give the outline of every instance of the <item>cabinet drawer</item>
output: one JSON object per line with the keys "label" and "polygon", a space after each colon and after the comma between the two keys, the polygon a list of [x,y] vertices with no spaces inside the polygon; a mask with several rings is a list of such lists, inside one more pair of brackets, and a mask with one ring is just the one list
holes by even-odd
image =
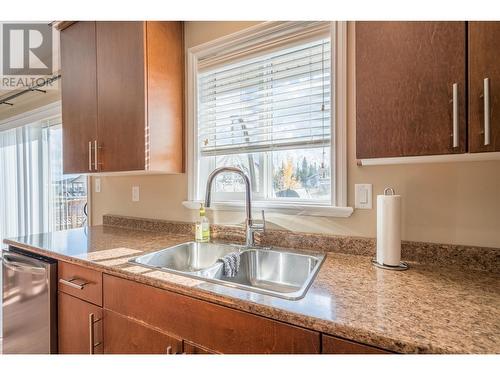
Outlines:
{"label": "cabinet drawer", "polygon": [[66,293],[99,306],[102,306],[102,273],[83,267],[63,262],[58,262],[58,291]]}
{"label": "cabinet drawer", "polygon": [[182,353],[182,340],[178,339],[113,312],[104,310],[104,354],[178,354]]}
{"label": "cabinet drawer", "polygon": [[320,349],[320,338],[319,333],[236,310],[135,282],[104,274],[103,278],[104,308],[141,321],[163,331],[168,332],[209,350],[222,353],[318,353]]}
{"label": "cabinet drawer", "polygon": [[331,336],[326,335],[322,335],[322,353],[327,354],[390,354],[391,352],[387,351],[374,347],[338,338]]}

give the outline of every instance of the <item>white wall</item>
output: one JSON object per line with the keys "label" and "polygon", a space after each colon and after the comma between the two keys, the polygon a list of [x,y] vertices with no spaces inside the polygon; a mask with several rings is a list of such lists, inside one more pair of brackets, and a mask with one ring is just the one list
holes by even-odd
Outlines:
{"label": "white wall", "polygon": [[[386,186],[390,186],[403,196],[403,239],[408,240],[500,247],[500,161],[385,166],[367,167],[357,167],[355,153],[355,125],[354,24],[349,22],[348,36],[348,204],[354,206],[354,183],[373,183],[374,194],[380,194]],[[149,176],[101,177],[102,192],[93,195],[92,210],[95,224],[101,223],[102,215],[107,213],[183,221],[191,221],[196,213],[188,210],[181,205],[187,198],[187,175],[159,175]],[[275,214],[266,215],[273,226],[297,231],[372,237],[376,234],[376,207],[371,210],[356,210],[350,218],[309,217],[298,215],[290,216]],[[242,29],[256,23],[246,22],[185,22],[185,40],[187,48]],[[243,223],[244,212],[217,212],[212,220],[221,223]],[[141,202],[131,202],[131,188],[134,184],[141,187]]]}

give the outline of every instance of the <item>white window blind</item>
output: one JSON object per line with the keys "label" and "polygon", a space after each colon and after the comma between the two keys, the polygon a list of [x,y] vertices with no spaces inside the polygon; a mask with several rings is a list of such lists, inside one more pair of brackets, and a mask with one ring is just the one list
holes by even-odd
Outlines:
{"label": "white window blind", "polygon": [[319,147],[329,147],[331,142],[331,44],[329,34],[325,34],[299,42],[295,41],[292,45],[242,60],[206,69],[198,74],[197,88],[198,92],[198,141],[200,156],[225,155],[255,152],[261,152]]}

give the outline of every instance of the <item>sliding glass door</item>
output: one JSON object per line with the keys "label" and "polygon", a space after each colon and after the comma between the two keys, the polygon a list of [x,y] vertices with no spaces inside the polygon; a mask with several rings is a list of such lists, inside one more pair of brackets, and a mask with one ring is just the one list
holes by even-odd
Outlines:
{"label": "sliding glass door", "polygon": [[87,199],[86,175],[62,175],[62,131],[60,117],[55,117],[0,132],[0,239],[28,234],[81,227],[85,224],[84,206]]}
{"label": "sliding glass door", "polygon": [[62,156],[62,127],[60,121],[47,126],[48,145],[50,152],[50,178],[49,205],[48,209],[49,217],[49,231],[55,231],[76,228],[86,225],[87,218],[85,214],[85,206],[87,202],[87,175],[63,175]]}
{"label": "sliding glass door", "polygon": [[[24,121],[17,119],[11,124],[7,121],[0,124],[0,249],[5,248],[3,238],[22,236],[22,235],[82,227],[87,223],[84,208],[87,201],[87,177],[83,175],[64,175],[62,167],[62,131],[60,111],[56,108],[49,117],[46,110],[38,116],[31,115]],[[6,281],[0,274],[0,287]],[[1,335],[1,308],[0,310],[0,337]]]}

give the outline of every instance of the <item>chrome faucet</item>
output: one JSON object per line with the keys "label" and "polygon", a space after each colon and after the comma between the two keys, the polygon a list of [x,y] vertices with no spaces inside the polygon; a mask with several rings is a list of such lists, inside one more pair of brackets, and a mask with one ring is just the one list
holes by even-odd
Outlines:
{"label": "chrome faucet", "polygon": [[265,221],[264,210],[262,210],[262,216],[263,224],[258,224],[254,223],[252,218],[251,185],[248,177],[241,169],[234,167],[222,167],[214,170],[208,177],[206,188],[205,207],[210,207],[211,203],[211,190],[213,181],[218,174],[225,172],[232,172],[241,176],[244,181],[246,189],[246,200],[245,198],[246,206],[246,246],[255,246],[255,232],[265,232]]}

